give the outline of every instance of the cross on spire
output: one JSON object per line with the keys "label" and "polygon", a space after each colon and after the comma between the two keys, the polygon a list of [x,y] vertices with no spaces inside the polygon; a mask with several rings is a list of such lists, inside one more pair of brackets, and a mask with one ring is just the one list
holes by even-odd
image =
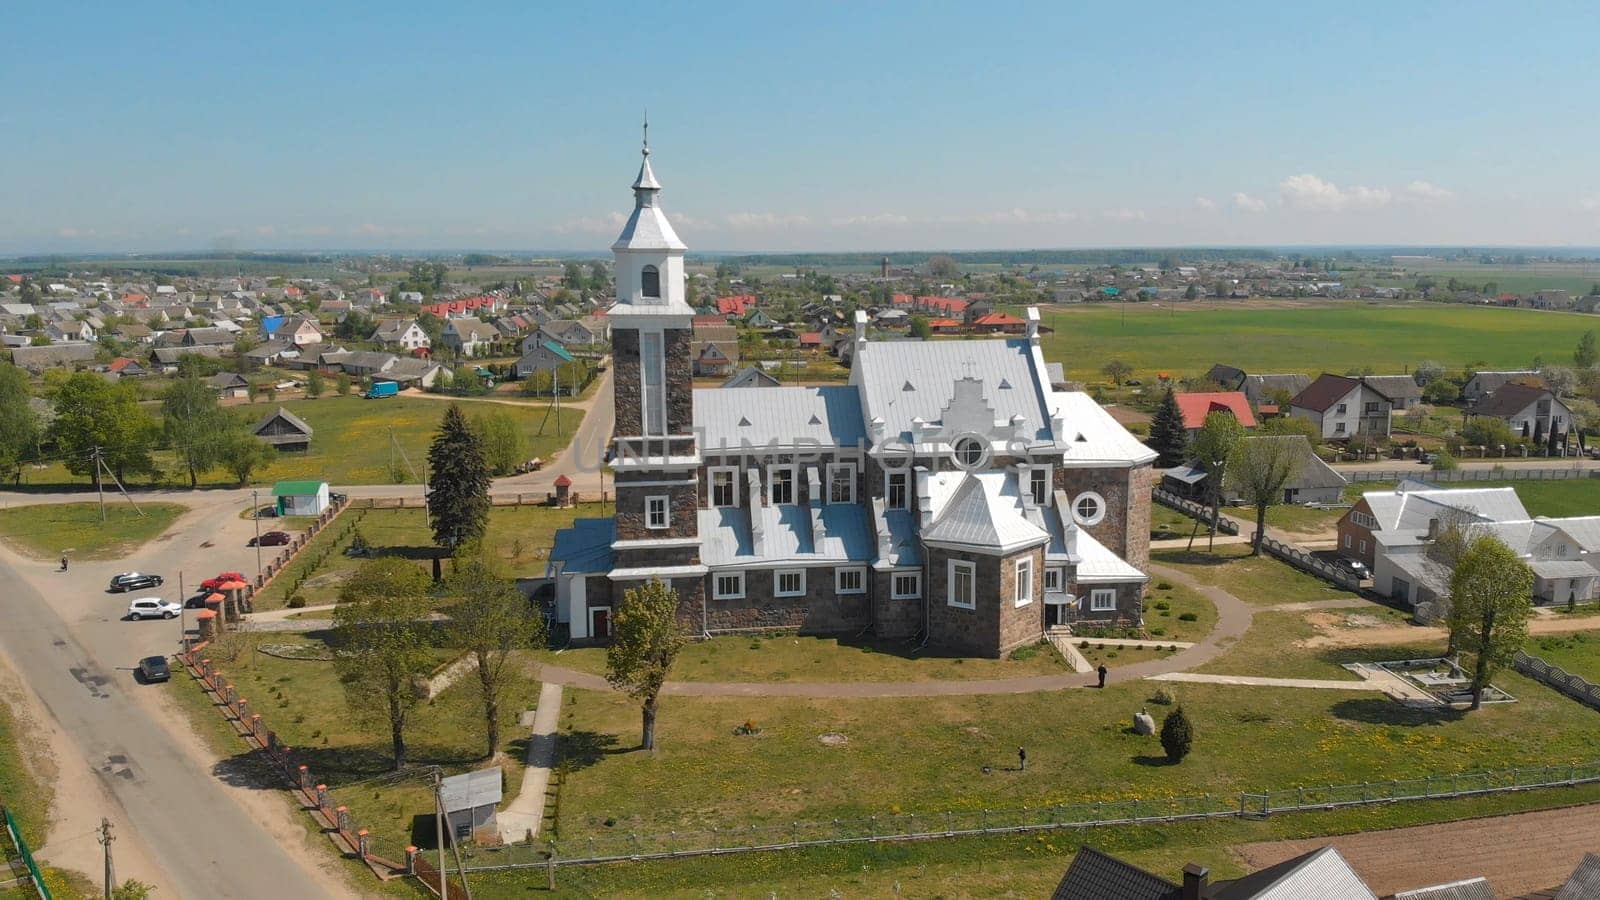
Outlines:
{"label": "cross on spire", "polygon": [[647,157],[650,153],[648,145],[648,114],[646,109],[643,124],[643,140],[642,155]]}

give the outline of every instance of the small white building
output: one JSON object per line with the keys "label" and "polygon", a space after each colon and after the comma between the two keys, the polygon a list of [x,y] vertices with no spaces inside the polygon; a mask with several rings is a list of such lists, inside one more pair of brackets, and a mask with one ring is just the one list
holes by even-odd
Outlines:
{"label": "small white building", "polygon": [[274,485],[273,492],[276,502],[278,516],[318,516],[328,509],[330,504],[329,485],[321,481],[282,481]]}
{"label": "small white building", "polygon": [[440,794],[446,816],[446,830],[451,840],[457,843],[470,840],[478,830],[495,830],[497,806],[503,795],[503,777],[501,767],[495,766],[484,769],[443,778],[440,785]]}

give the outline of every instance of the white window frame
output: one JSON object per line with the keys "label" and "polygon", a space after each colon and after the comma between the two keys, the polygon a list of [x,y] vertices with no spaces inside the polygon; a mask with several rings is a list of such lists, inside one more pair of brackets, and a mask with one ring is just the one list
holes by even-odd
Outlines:
{"label": "white window frame", "polygon": [[[1085,491],[1073,498],[1071,511],[1074,519],[1078,524],[1085,526],[1094,526],[1103,521],[1106,515],[1108,506],[1103,496],[1093,491]],[[1079,504],[1086,499],[1094,501],[1097,505],[1097,512],[1092,516],[1082,516],[1079,510]]]}
{"label": "white window frame", "polygon": [[[826,500],[828,504],[854,504],[856,496],[857,467],[852,463],[829,463],[826,468],[827,480],[825,489],[827,493]],[[847,499],[839,500],[834,499],[834,475],[842,470],[849,474]]]}
{"label": "white window frame", "polygon": [[[853,595],[866,593],[867,571],[865,567],[835,567],[835,593],[839,595]],[[855,575],[857,579],[857,586],[853,588],[847,588],[845,583],[846,576]]]}
{"label": "white window frame", "polygon": [[[885,492],[886,508],[891,509],[907,509],[909,505],[910,491],[910,473],[908,469],[890,469],[885,471]],[[900,481],[900,503],[894,502],[894,484],[897,477]]]}
{"label": "white window frame", "polygon": [[[740,499],[738,487],[739,477],[739,470],[737,466],[712,466],[707,469],[707,508],[711,509],[728,507],[735,508],[740,507]],[[731,503],[717,503],[716,498],[716,477],[722,474],[729,475],[729,486],[731,494]]]}
{"label": "white window frame", "polygon": [[1346,433],[1346,423],[1342,421],[1337,421],[1335,424],[1335,428],[1334,435],[1342,435]]}
{"label": "white window frame", "polygon": [[[976,608],[976,564],[972,562],[954,559],[949,559],[947,563],[947,604],[953,607],[972,610]],[[969,596],[964,602],[958,601],[955,591],[956,575],[958,571],[965,573]]]}
{"label": "white window frame", "polygon": [[1352,548],[1353,542],[1352,536],[1349,534],[1344,534],[1344,548],[1348,550]]}
{"label": "white window frame", "polygon": [[1367,550],[1367,543],[1364,539],[1360,541],[1359,550],[1360,553],[1365,554]]}
{"label": "white window frame", "polygon": [[1117,610],[1116,590],[1111,588],[1095,588],[1090,591],[1089,600],[1089,607],[1091,612],[1100,612],[1113,611]]}
{"label": "white window frame", "polygon": [[1014,569],[1014,605],[1018,608],[1029,605],[1033,602],[1033,558],[1016,559]]}
{"label": "white window frame", "polygon": [[1064,590],[1063,586],[1065,571],[1063,567],[1053,566],[1045,566],[1044,571],[1043,589],[1047,592],[1060,592]]}
{"label": "white window frame", "polygon": [[[767,467],[767,493],[769,505],[794,505],[798,503],[798,468],[793,464],[772,464]],[[786,471],[789,475],[788,489],[789,499],[782,501],[776,499],[777,472]]]}
{"label": "white window frame", "polygon": [[[667,414],[665,362],[665,334],[658,331],[641,331],[639,337],[640,390],[641,408],[640,436],[664,436],[667,432]],[[651,422],[652,416],[659,416],[659,430],[652,430]],[[652,386],[655,394],[652,398]]]}
{"label": "white window frame", "polygon": [[[718,600],[731,600],[744,599],[746,595],[746,580],[744,571],[735,572],[714,572],[712,577],[713,599]],[[738,585],[736,592],[723,592],[721,580],[725,578],[735,579]]]}
{"label": "white window frame", "polygon": [[[891,599],[900,600],[920,599],[922,587],[922,573],[918,571],[903,571],[891,573]],[[915,586],[911,592],[905,592],[900,590],[902,578],[911,580]]]}
{"label": "white window frame", "polygon": [[[773,571],[773,595],[780,598],[799,597],[806,596],[806,569],[779,569]],[[798,577],[799,584],[797,590],[786,591],[781,588],[783,577],[792,575]]]}
{"label": "white window frame", "polygon": [[[1052,467],[1047,464],[1041,465],[1030,465],[1023,467],[1024,483],[1020,486],[1025,505],[1038,508],[1045,508],[1051,505],[1053,492],[1052,487]],[[1035,496],[1033,488],[1034,478],[1042,473],[1043,487],[1042,496]]]}
{"label": "white window frame", "polygon": [[[671,528],[671,501],[669,495],[650,495],[645,498],[646,528],[653,530],[664,530]],[[658,510],[659,511],[660,524],[656,524]]]}
{"label": "white window frame", "polygon": [[[988,449],[979,438],[968,436],[957,440],[951,448],[952,457],[957,467],[966,470],[974,470],[982,464],[987,454]],[[976,458],[972,460],[966,460],[964,450],[973,447],[977,447]]]}

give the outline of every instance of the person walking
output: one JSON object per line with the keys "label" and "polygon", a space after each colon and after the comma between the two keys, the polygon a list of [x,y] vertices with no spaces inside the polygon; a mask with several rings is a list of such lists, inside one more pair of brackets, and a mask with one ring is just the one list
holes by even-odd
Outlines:
{"label": "person walking", "polygon": [[1098,678],[1098,687],[1102,689],[1106,686],[1106,682],[1108,674],[1108,668],[1103,664],[1099,665],[1097,670]]}
{"label": "person walking", "polygon": [[68,571],[68,559],[64,554],[60,560],[60,572],[64,573]]}
{"label": "person walking", "polygon": [[1019,771],[1026,771],[1027,757],[1025,748],[1019,747],[1018,751],[1019,763]]}

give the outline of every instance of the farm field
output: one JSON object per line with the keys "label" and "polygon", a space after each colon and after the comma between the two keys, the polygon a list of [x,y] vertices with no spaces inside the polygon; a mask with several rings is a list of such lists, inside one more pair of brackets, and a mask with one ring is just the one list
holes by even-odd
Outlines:
{"label": "farm field", "polygon": [[[1537,354],[1549,359],[1566,358],[1583,330],[1600,330],[1600,316],[1410,302],[1378,304],[1354,300],[1339,302],[1246,301],[1169,305],[1127,304],[1125,326],[1120,303],[1041,307],[1044,324],[1055,330],[1041,339],[1046,360],[1062,362],[1069,377],[1083,381],[1102,381],[1101,365],[1117,357],[1133,366],[1136,378],[1149,379],[1158,371],[1180,376],[1200,375],[1220,361],[1258,372],[1340,372],[1371,365],[1378,373],[1399,373],[1426,359],[1456,368],[1477,360],[1490,367],[1528,366]],[[1384,335],[1406,335],[1405,341],[1383,340]]]}

